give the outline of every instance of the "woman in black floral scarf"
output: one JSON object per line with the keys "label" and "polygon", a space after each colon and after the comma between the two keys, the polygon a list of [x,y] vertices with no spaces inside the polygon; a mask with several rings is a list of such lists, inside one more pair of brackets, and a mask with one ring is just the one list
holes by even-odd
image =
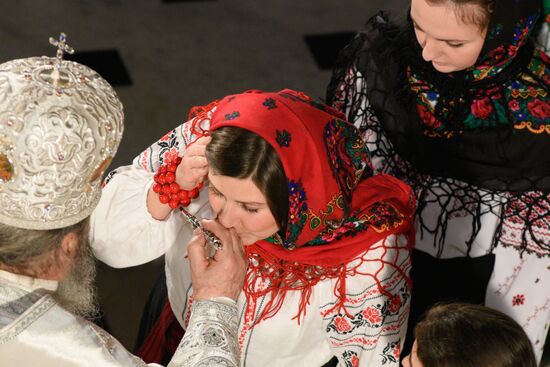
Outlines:
{"label": "woman in black floral scarf", "polygon": [[550,318],[550,58],[535,46],[530,36],[540,14],[540,0],[412,0],[407,19],[394,22],[384,12],[375,16],[341,53],[327,95],[328,102],[345,113],[364,133],[376,171],[395,175],[413,185],[418,199],[416,247],[413,258],[412,278],[414,283],[409,331],[413,329],[418,318],[430,305],[443,300],[484,304],[508,314],[522,326],[528,335],[540,361]]}

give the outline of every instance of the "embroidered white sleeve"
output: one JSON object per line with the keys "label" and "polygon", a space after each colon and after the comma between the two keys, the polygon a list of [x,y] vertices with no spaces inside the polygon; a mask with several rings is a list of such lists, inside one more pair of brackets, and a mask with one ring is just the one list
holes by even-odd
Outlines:
{"label": "embroidered white sleeve", "polygon": [[184,366],[189,367],[204,367],[208,366],[235,367],[239,365],[239,353],[237,337],[238,325],[238,316],[236,303],[232,301],[229,302],[215,299],[216,300],[198,300],[193,302],[190,321],[185,334],[168,367]]}
{"label": "embroidered white sleeve", "polygon": [[[147,193],[153,181],[154,172],[159,168],[165,158],[177,155],[184,156],[188,143],[196,139],[191,130],[191,122],[186,122],[168,133],[133,160],[133,165],[120,167],[114,170],[107,176],[100,201],[91,217],[90,225],[90,239],[94,253],[98,259],[113,267],[125,267],[138,265],[152,260],[162,255],[172,246],[177,243],[178,235],[187,224],[179,213],[172,212],[167,219],[160,221],[151,217],[146,207]],[[209,208],[207,190],[203,188],[199,197],[188,206],[188,211],[194,214]],[[208,128],[208,121],[202,125]],[[193,230],[188,225],[189,231]]]}

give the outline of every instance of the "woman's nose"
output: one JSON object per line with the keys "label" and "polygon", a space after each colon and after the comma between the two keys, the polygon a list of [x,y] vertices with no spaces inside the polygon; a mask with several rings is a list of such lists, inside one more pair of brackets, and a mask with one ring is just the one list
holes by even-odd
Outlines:
{"label": "woman's nose", "polygon": [[406,356],[405,356],[402,361],[402,366],[405,367],[411,367],[410,360],[410,354]]}
{"label": "woman's nose", "polygon": [[439,54],[439,49],[438,42],[433,40],[429,40],[427,38],[422,46],[422,55],[423,59],[427,62],[433,61]]}
{"label": "woman's nose", "polygon": [[230,228],[234,227],[237,221],[234,204],[233,203],[229,203],[226,201],[217,216],[220,223],[221,224],[226,228]]}

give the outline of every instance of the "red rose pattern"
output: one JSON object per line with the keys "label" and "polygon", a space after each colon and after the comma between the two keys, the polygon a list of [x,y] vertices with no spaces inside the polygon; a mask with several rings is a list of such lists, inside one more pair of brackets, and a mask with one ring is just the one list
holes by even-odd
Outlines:
{"label": "red rose pattern", "polygon": [[380,323],[382,319],[379,310],[373,307],[369,307],[362,311],[362,313],[364,318],[371,324],[376,324]]}
{"label": "red rose pattern", "polygon": [[178,156],[178,150],[175,148],[171,148],[170,150],[165,152],[163,156],[163,161],[166,162],[170,162],[175,160]]}
{"label": "red rose pattern", "polygon": [[510,100],[508,103],[510,110],[514,111],[518,111],[520,109],[520,105],[518,101],[514,99],[515,100]]}
{"label": "red rose pattern", "polygon": [[484,98],[482,99],[474,100],[471,107],[472,114],[477,118],[482,119],[487,119],[492,113],[494,109],[492,104],[489,98]]}
{"label": "red rose pattern", "polygon": [[334,323],[338,332],[346,332],[351,330],[351,326],[350,325],[346,319],[342,317],[337,317],[334,319]]}
{"label": "red rose pattern", "polygon": [[519,306],[524,304],[525,300],[525,296],[522,294],[517,294],[519,295],[515,295],[512,299],[512,305],[515,306]]}
{"label": "red rose pattern", "polygon": [[435,117],[425,106],[421,105],[417,105],[418,112],[421,119],[426,125],[434,129],[438,128],[442,125],[440,121],[438,121]]}
{"label": "red rose pattern", "polygon": [[537,118],[540,119],[546,119],[550,117],[550,105],[547,101],[535,100],[533,101],[528,103],[528,108],[532,115]]}
{"label": "red rose pattern", "polygon": [[352,367],[358,367],[359,365],[359,359],[355,354],[351,359],[351,363]]}
{"label": "red rose pattern", "polygon": [[389,312],[393,314],[398,312],[401,307],[401,299],[399,295],[395,295],[391,297],[388,308]]}

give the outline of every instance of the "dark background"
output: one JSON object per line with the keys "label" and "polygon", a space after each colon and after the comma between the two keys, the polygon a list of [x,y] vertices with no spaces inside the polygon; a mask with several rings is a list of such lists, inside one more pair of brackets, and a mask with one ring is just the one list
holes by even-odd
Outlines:
{"label": "dark background", "polygon": [[[407,10],[408,0],[202,0],[192,1],[170,0],[18,0],[4,3],[0,18],[0,63],[10,59],[44,55],[55,56],[55,49],[49,45],[48,38],[66,32],[69,44],[77,51],[71,58],[92,67],[102,75],[114,86],[125,108],[125,132],[119,151],[110,168],[129,164],[134,157],[163,134],[185,120],[190,107],[204,104],[228,94],[251,89],[277,90],[288,88],[300,90],[313,97],[323,97],[331,74],[330,69],[337,52],[373,13],[382,9]],[[108,330],[132,351],[142,311],[149,291],[157,277],[163,270],[163,258],[144,265],[127,269],[112,269],[100,263],[98,271],[98,285],[100,298]]]}

